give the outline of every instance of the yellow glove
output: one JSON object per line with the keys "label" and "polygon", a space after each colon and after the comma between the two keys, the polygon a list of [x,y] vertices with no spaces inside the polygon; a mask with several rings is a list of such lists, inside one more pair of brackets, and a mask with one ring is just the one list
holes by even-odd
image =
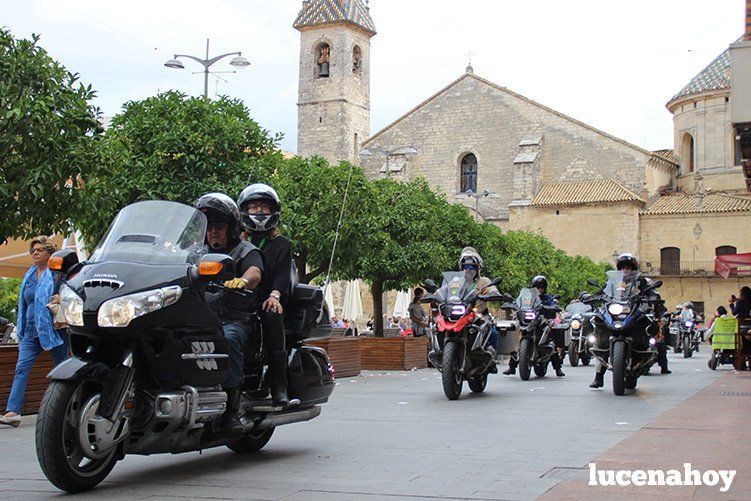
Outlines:
{"label": "yellow glove", "polygon": [[223,285],[230,289],[243,289],[247,287],[248,283],[247,279],[241,278],[236,278],[231,280],[225,281]]}

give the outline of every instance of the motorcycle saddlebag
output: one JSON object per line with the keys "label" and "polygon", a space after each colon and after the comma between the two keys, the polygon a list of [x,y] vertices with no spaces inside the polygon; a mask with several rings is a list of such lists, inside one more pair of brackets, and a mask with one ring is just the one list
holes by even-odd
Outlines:
{"label": "motorcycle saddlebag", "polygon": [[323,292],[320,287],[303,284],[298,284],[294,288],[285,312],[285,328],[287,336],[292,341],[299,341],[308,338],[312,336],[316,338],[327,337],[330,333],[330,325],[328,322],[324,325],[329,329],[320,329],[317,325],[317,321],[320,315],[323,301]]}

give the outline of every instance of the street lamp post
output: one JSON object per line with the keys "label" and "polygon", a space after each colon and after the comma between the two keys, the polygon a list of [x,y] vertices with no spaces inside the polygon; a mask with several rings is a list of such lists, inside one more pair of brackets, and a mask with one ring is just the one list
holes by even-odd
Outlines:
{"label": "street lamp post", "polygon": [[475,217],[479,222],[479,202],[480,198],[487,197],[492,197],[496,194],[487,189],[486,189],[481,193],[476,193],[471,189],[466,190],[465,194],[469,197],[475,199]]}
{"label": "street lamp post", "polygon": [[374,148],[372,151],[368,149],[364,149],[359,152],[359,156],[364,160],[366,160],[373,157],[373,152],[384,155],[386,159],[386,176],[390,177],[391,170],[390,165],[391,158],[400,156],[409,159],[417,155],[418,151],[412,146],[399,146],[399,147],[388,149],[384,149]]}
{"label": "street lamp post", "polygon": [[206,41],[206,58],[202,59],[194,56],[182,54],[175,54],[173,58],[164,63],[164,66],[174,69],[184,69],[184,65],[178,58],[189,58],[201,64],[204,68],[204,97],[208,98],[208,87],[209,67],[220,60],[228,56],[235,56],[230,62],[231,66],[241,69],[245,68],[251,64],[249,60],[242,56],[241,52],[232,52],[209,58],[209,38]]}

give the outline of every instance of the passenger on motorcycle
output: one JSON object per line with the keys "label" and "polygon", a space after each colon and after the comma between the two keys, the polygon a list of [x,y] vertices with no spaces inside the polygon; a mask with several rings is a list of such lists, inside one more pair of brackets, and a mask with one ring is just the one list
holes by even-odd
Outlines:
{"label": "passenger on motorcycle", "polygon": [[[260,284],[263,277],[264,265],[260,251],[250,243],[241,240],[242,224],[239,210],[235,202],[229,196],[219,193],[209,193],[199,198],[194,206],[207,217],[206,243],[209,248],[209,252],[227,254],[232,258],[235,264],[236,278],[224,282],[225,288],[236,290],[253,290]],[[229,344],[229,373],[224,386],[228,396],[226,411],[220,421],[222,428],[230,432],[242,432],[244,428],[239,418],[238,413],[242,396],[242,386],[244,379],[243,367],[244,363],[243,349],[250,335],[252,318],[257,305],[254,295],[241,296],[228,291],[220,291],[207,297],[223,324],[223,333]]]}
{"label": "passenger on motorcycle", "polygon": [[[541,301],[544,306],[556,306],[557,304],[555,297],[547,292],[548,282],[545,276],[541,275],[537,275],[532,279],[531,287],[537,289]],[[562,362],[557,349],[554,349],[553,353],[549,359],[555,370],[557,377],[564,377],[565,375],[562,370]],[[518,364],[518,356],[514,351],[509,361],[509,368],[502,373],[505,375],[515,375]],[[545,318],[552,322],[556,319],[557,313],[543,310]]]}
{"label": "passenger on motorcycle", "polygon": [[[618,256],[616,260],[616,269],[623,272],[625,276],[631,273],[637,273],[637,278],[639,290],[644,290],[652,285],[652,281],[646,277],[639,275],[639,266],[638,261],[634,255],[629,253],[625,253]],[[595,367],[596,372],[594,381],[589,386],[592,388],[599,388],[604,386],[604,375],[607,369],[602,363],[598,361]],[[655,315],[660,316],[666,311],[662,304],[655,304],[654,309]],[[654,289],[649,292],[649,299],[660,299],[659,295]]]}
{"label": "passenger on motorcycle", "polygon": [[276,191],[266,184],[257,183],[248,186],[242,192],[238,200],[241,216],[250,234],[250,241],[262,251],[265,269],[264,278],[259,288],[259,298],[263,305],[259,314],[261,319],[264,345],[269,354],[268,377],[273,405],[286,407],[289,402],[287,391],[287,356],[283,318],[283,313],[291,290],[292,249],[290,241],[278,231],[281,213],[281,202]]}

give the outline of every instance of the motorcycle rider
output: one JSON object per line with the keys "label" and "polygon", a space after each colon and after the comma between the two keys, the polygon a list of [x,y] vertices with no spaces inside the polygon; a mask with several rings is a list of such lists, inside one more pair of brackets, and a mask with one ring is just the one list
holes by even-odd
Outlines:
{"label": "motorcycle rider", "polygon": [[[556,306],[557,302],[553,295],[547,293],[548,282],[545,276],[541,275],[537,275],[532,279],[531,287],[537,289],[541,301],[544,306]],[[565,375],[562,370],[562,363],[557,348],[554,348],[551,356],[550,361],[556,373],[556,377],[564,377]],[[514,351],[511,355],[508,369],[502,373],[505,375],[515,375],[518,364],[518,355]],[[550,321],[556,319],[556,313],[551,311],[543,310],[544,317]]]}
{"label": "motorcycle rider", "polygon": [[[260,251],[250,243],[241,240],[242,224],[239,210],[235,202],[229,197],[221,193],[209,193],[199,198],[195,204],[195,208],[203,213],[208,221],[205,240],[210,252],[228,254],[235,263],[236,278],[224,282],[225,288],[236,290],[253,290],[260,284],[263,277],[264,265]],[[223,333],[229,344],[229,368],[227,380],[223,386],[228,396],[226,411],[220,421],[220,426],[229,433],[242,432],[244,428],[238,416],[242,394],[244,378],[243,366],[244,362],[243,347],[247,343],[251,330],[251,320],[257,303],[254,295],[241,296],[225,291],[207,294],[207,299],[213,306],[223,325]]]}
{"label": "motorcycle rider", "polygon": [[[624,277],[628,277],[632,274],[636,274],[636,280],[640,291],[643,291],[652,285],[652,281],[646,277],[639,275],[639,266],[638,261],[634,255],[630,253],[622,253],[616,260],[616,270],[623,272]],[[607,369],[598,359],[595,369],[595,378],[589,386],[591,388],[600,388],[604,386],[604,375]],[[660,316],[664,314],[666,310],[662,304],[658,303],[652,307],[656,316]],[[649,299],[660,299],[659,295],[653,288],[649,293]]]}
{"label": "motorcycle rider", "polygon": [[291,290],[292,256],[291,242],[278,231],[281,213],[281,201],[276,191],[266,184],[256,183],[248,186],[243,190],[238,200],[238,204],[244,222],[250,233],[250,242],[262,252],[265,268],[264,278],[259,289],[259,298],[262,304],[259,314],[261,319],[264,345],[269,355],[268,377],[273,405],[285,407],[290,403],[287,393],[287,356],[283,318],[283,313]]}

